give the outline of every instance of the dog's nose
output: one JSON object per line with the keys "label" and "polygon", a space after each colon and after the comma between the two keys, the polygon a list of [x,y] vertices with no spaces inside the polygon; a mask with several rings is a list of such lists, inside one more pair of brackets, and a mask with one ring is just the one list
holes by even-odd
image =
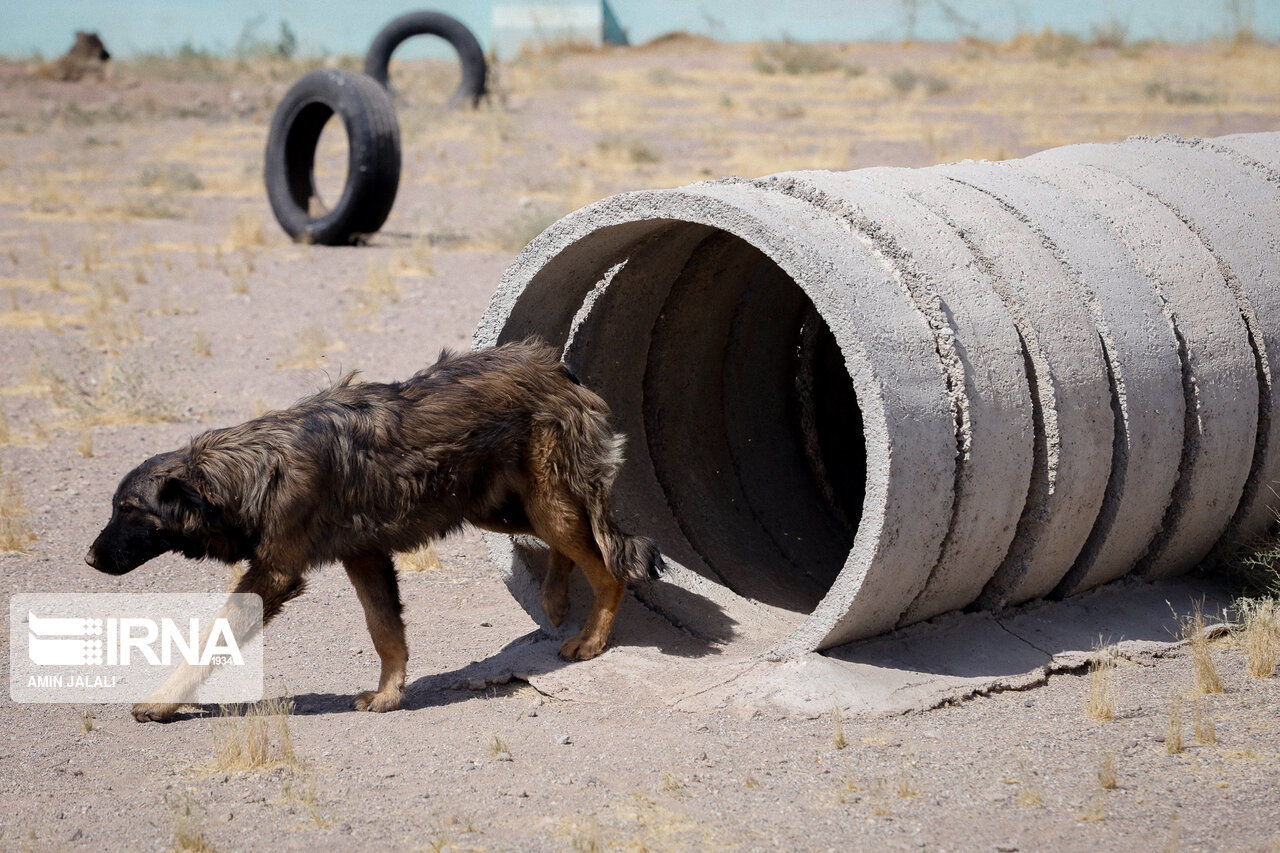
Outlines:
{"label": "dog's nose", "polygon": [[96,555],[93,549],[90,549],[85,556],[85,561],[90,567],[97,568]]}

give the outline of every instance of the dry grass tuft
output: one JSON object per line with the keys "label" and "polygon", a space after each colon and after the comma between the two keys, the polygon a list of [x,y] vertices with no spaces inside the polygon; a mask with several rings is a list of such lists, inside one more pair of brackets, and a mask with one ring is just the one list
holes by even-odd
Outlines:
{"label": "dry grass tuft", "polygon": [[673,772],[669,771],[663,771],[661,779],[661,790],[674,793],[684,790],[684,784]]}
{"label": "dry grass tuft", "polygon": [[412,271],[422,275],[434,275],[434,270],[431,263],[434,252],[434,248],[429,238],[425,236],[418,236],[413,240],[410,253],[413,265]]}
{"label": "dry grass tuft", "polygon": [[102,261],[101,248],[95,235],[95,237],[89,241],[82,244],[82,271],[87,274],[93,273]]}
{"label": "dry grass tuft", "polygon": [[1183,750],[1183,730],[1181,698],[1174,695],[1169,711],[1166,728],[1165,739],[1165,749],[1167,754],[1174,755],[1180,754]]}
{"label": "dry grass tuft", "polygon": [[82,458],[91,458],[94,454],[92,439],[92,433],[90,429],[86,428],[80,431],[77,438],[76,449],[79,454]]}
{"label": "dry grass tuft", "polygon": [[1147,98],[1162,101],[1166,104],[1176,106],[1184,106],[1211,105],[1219,103],[1225,99],[1219,93],[1194,89],[1174,87],[1164,81],[1152,80],[1145,84],[1143,91]]}
{"label": "dry grass tuft", "polygon": [[294,805],[308,815],[317,827],[327,828],[333,823],[322,811],[317,775],[313,769],[308,768],[299,776],[283,779],[282,790],[285,801]]}
{"label": "dry grass tuft", "polygon": [[1089,667],[1089,693],[1086,712],[1090,719],[1096,721],[1106,721],[1113,720],[1115,716],[1114,691],[1114,680],[1116,665],[1116,651],[1114,646],[1103,646],[1100,639],[1094,648]]}
{"label": "dry grass tuft", "polygon": [[1020,774],[1017,780],[1019,787],[1017,798],[1018,804],[1025,807],[1040,807],[1043,803],[1042,796],[1024,760],[1020,764]]}
{"label": "dry grass tuft", "polygon": [[1033,56],[1042,61],[1052,61],[1062,66],[1081,56],[1086,46],[1081,38],[1072,33],[1046,28],[1037,34],[1018,34],[1011,43],[1015,48],[1028,48]]}
{"label": "dry grass tuft", "polygon": [[98,376],[62,373],[47,365],[41,366],[40,377],[46,386],[48,395],[54,406],[66,413],[68,427],[81,429],[93,426],[169,422],[179,420],[176,402],[166,396],[158,383],[152,381],[137,363],[109,358],[102,362],[102,370]]}
{"label": "dry grass tuft", "polygon": [[392,302],[397,302],[401,294],[400,286],[386,264],[378,262],[374,259],[370,259],[367,268],[365,291],[378,299],[385,298]]}
{"label": "dry grass tuft", "polygon": [[62,284],[59,265],[57,260],[50,258],[45,261],[46,278],[49,289],[54,292],[60,292],[64,289]]}
{"label": "dry grass tuft", "polygon": [[117,281],[100,281],[95,282],[86,315],[86,327],[90,344],[95,347],[107,351],[116,351],[120,346],[134,342],[141,337],[141,329],[137,318],[132,312],[118,309],[119,303],[127,301],[127,290]]}
{"label": "dry grass tuft", "polygon": [[15,475],[5,473],[0,468],[0,552],[25,552],[27,545],[35,540],[35,536],[27,524],[26,519],[30,513],[25,505],[19,483]]}
{"label": "dry grass tuft", "polygon": [[752,60],[753,69],[764,74],[808,75],[826,73],[843,69],[849,76],[856,76],[866,71],[862,66],[845,63],[835,50],[823,45],[797,41],[790,38],[784,38],[777,41],[764,42],[754,54]]}
{"label": "dry grass tuft", "polygon": [[211,357],[211,344],[207,334],[198,330],[193,336],[192,347],[194,355],[205,357]]}
{"label": "dry grass tuft", "polygon": [[1177,853],[1180,848],[1180,824],[1178,812],[1175,810],[1170,813],[1170,823],[1163,848],[1162,846],[1163,853]]}
{"label": "dry grass tuft", "polygon": [[3,407],[0,405],[0,446],[7,444],[11,441],[12,437],[5,414]]}
{"label": "dry grass tuft", "polygon": [[651,165],[662,161],[662,156],[660,152],[642,139],[630,134],[615,132],[607,132],[597,141],[596,148],[604,155],[620,159],[635,165]]}
{"label": "dry grass tuft", "polygon": [[149,165],[137,176],[136,183],[141,187],[172,192],[194,192],[203,189],[204,184],[191,168],[181,164],[171,163],[160,165]]}
{"label": "dry grass tuft", "polygon": [[[212,769],[216,771],[252,773],[283,766],[291,767],[299,765],[300,761],[293,748],[289,721],[294,703],[286,697],[266,700],[248,707],[241,713],[239,708],[224,708],[222,716],[213,721],[214,759]],[[273,729],[275,733],[275,749],[271,743]]]}
{"label": "dry grass tuft", "polygon": [[921,74],[910,68],[902,68],[892,72],[889,76],[890,85],[898,95],[904,97],[919,88],[928,96],[932,97],[950,91],[951,85],[946,79],[930,73]]}
{"label": "dry grass tuft", "polygon": [[94,728],[95,715],[92,709],[84,709],[80,715],[81,730],[85,733],[91,732]]}
{"label": "dry grass tuft", "polygon": [[504,753],[511,756],[511,750],[508,743],[495,733],[491,741],[488,746],[488,752],[491,758]]}
{"label": "dry grass tuft", "polygon": [[443,572],[443,566],[438,554],[433,545],[429,544],[409,552],[397,553],[394,558],[397,571],[414,573],[429,572]]}
{"label": "dry grass tuft", "polygon": [[198,807],[191,795],[187,794],[179,805],[175,814],[173,835],[168,850],[172,853],[213,853],[215,849],[205,836],[204,830]]}
{"label": "dry grass tuft", "polygon": [[340,348],[338,344],[333,343],[323,328],[313,323],[303,328],[299,333],[291,353],[277,363],[280,368],[314,369],[326,363],[328,351]]}
{"label": "dry grass tuft", "polygon": [[238,296],[242,296],[247,294],[249,290],[249,269],[247,265],[237,264],[226,268],[226,272],[231,286],[232,293]]}
{"label": "dry grass tuft", "polygon": [[1252,678],[1265,679],[1274,677],[1280,657],[1280,606],[1274,598],[1266,598],[1243,601],[1238,608],[1243,625],[1238,634],[1246,655],[1246,673]]}
{"label": "dry grass tuft", "polygon": [[568,211],[562,207],[531,204],[507,220],[495,234],[495,240],[500,248],[509,252],[518,252],[543,231],[564,216]]}
{"label": "dry grass tuft", "polygon": [[367,265],[366,279],[362,287],[353,288],[356,302],[352,312],[358,315],[374,313],[382,308],[384,300],[393,303],[398,302],[401,295],[400,286],[386,261],[371,258]]}
{"label": "dry grass tuft", "polygon": [[833,730],[833,745],[836,750],[843,750],[849,745],[845,735],[843,719],[839,706],[833,702],[832,711],[831,711]]}
{"label": "dry grass tuft", "polygon": [[1195,692],[1199,694],[1223,693],[1223,685],[1213,662],[1209,646],[1209,641],[1203,609],[1203,600],[1194,604],[1192,614],[1181,620],[1182,638],[1189,643],[1192,654]]}
{"label": "dry grass tuft", "polygon": [[1081,822],[1089,822],[1100,823],[1105,821],[1106,815],[1105,801],[1099,795],[1095,795],[1081,813],[1076,819]]}
{"label": "dry grass tuft", "polygon": [[1210,711],[1204,699],[1197,697],[1194,702],[1193,708],[1194,722],[1193,739],[1196,744],[1207,745],[1216,745],[1216,727]]}
{"label": "dry grass tuft", "polygon": [[904,763],[894,783],[893,790],[896,796],[900,799],[909,799],[922,796],[922,790],[913,778],[910,772],[910,766]]}
{"label": "dry grass tuft", "polygon": [[1114,755],[1109,752],[1102,752],[1098,769],[1098,779],[1100,787],[1106,790],[1116,789],[1118,782],[1118,774]]}
{"label": "dry grass tuft", "polygon": [[227,237],[220,248],[235,251],[264,246],[266,242],[264,229],[261,216],[257,213],[247,212],[240,212],[235,215]]}

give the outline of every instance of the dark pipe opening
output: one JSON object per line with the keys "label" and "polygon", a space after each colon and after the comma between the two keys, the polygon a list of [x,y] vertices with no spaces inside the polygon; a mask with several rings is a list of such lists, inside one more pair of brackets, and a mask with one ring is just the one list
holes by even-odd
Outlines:
{"label": "dark pipe opening", "polygon": [[675,275],[652,328],[644,379],[644,432],[655,475],[687,541],[717,578],[740,595],[785,609],[809,613],[824,596],[847,559],[860,518],[865,475],[865,450],[860,414],[844,361],[833,335],[803,292],[777,265],[745,241],[720,231],[701,241]]}

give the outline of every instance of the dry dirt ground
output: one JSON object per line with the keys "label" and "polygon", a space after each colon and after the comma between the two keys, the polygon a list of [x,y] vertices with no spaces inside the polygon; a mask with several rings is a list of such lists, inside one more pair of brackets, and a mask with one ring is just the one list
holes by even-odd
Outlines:
{"label": "dry dirt ground", "polygon": [[[379,379],[404,377],[468,338],[511,255],[556,215],[614,191],[797,168],[920,165],[953,158],[1015,156],[1057,144],[1166,131],[1204,135],[1275,128],[1280,111],[1280,49],[1259,45],[1089,47],[1043,37],[1006,45],[719,46],[687,38],[644,49],[585,54],[549,52],[500,69],[501,96],[476,113],[439,110],[454,71],[428,62],[398,72],[405,168],[396,209],[369,248],[296,247],[284,238],[267,211],[259,165],[272,107],[305,64],[218,61],[196,56],[121,64],[106,83],[34,82],[19,62],[0,62],[0,460],[0,517],[24,520],[33,537],[0,556],[0,591],[216,591],[228,585],[227,568],[165,557],[119,580],[95,573],[81,561],[119,477],[140,460],[196,433],[285,404],[352,367]],[[1280,836],[1280,679],[1248,678],[1238,643],[1224,638],[1211,647],[1226,692],[1196,697],[1187,653],[1119,667],[1114,676],[1114,720],[1095,723],[1084,713],[1091,683],[1085,674],[1058,674],[1036,689],[997,693],[906,716],[785,718],[766,708],[674,710],[652,672],[653,690],[576,690],[570,698],[546,697],[524,682],[466,687],[487,661],[534,629],[491,568],[477,534],[441,543],[442,568],[403,572],[412,655],[407,710],[380,716],[348,710],[350,696],[375,684],[377,661],[343,572],[328,567],[267,632],[267,695],[293,698],[294,714],[260,723],[192,717],[167,725],[137,725],[122,707],[22,706],[0,699],[0,848],[241,849],[255,848],[600,849],[1278,849]],[[235,758],[231,744],[266,731],[267,754]],[[1185,749],[1172,754],[1170,717],[1177,708]],[[693,655],[713,681],[717,657],[706,648]]]}

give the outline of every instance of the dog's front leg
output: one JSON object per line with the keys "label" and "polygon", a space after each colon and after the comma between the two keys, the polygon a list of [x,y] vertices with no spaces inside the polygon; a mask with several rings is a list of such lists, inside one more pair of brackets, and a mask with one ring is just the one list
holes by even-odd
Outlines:
{"label": "dog's front leg", "polygon": [[[175,716],[182,705],[191,702],[198,688],[211,673],[213,667],[206,665],[192,665],[184,661],[146,701],[134,704],[132,714],[138,722],[167,722]],[[276,615],[287,601],[302,593],[304,583],[299,572],[283,572],[267,565],[251,563],[250,568],[235,586],[234,593],[256,593],[261,597],[263,605],[262,622],[263,627]],[[219,609],[218,618],[224,618],[239,642],[249,642],[259,631],[258,623],[243,609],[232,605],[230,600]],[[212,621],[205,629],[198,648],[204,648],[213,627]]]}
{"label": "dog's front leg", "polygon": [[354,703],[355,709],[381,712],[396,710],[400,708],[405,683],[408,654],[398,588],[398,583],[392,558],[387,553],[346,558],[342,561],[364,610],[367,626],[381,661],[381,672],[378,690],[359,693]]}

